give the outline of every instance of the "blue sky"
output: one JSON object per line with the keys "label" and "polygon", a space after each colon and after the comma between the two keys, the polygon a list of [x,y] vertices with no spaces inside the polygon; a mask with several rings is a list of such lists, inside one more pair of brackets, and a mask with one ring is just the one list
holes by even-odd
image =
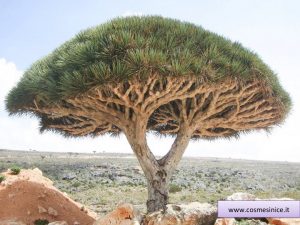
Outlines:
{"label": "blue sky", "polygon": [[[31,149],[55,151],[98,151],[131,152],[130,148],[123,137],[118,140],[114,140],[108,137],[102,137],[95,139],[65,139],[55,134],[47,133],[40,135],[37,128],[38,124],[35,119],[26,117],[18,118],[10,118],[4,110],[4,98],[11,87],[15,84],[22,74],[34,61],[47,54],[80,31],[118,16],[139,15],[160,15],[187,21],[200,25],[207,29],[239,42],[259,54],[262,58],[278,75],[280,80],[284,87],[292,96],[294,103],[293,111],[284,125],[280,128],[275,128],[271,134],[256,132],[249,135],[244,135],[238,140],[229,141],[223,140],[212,142],[207,141],[191,143],[185,155],[190,156],[204,156],[242,158],[268,160],[300,161],[300,145],[297,139],[300,111],[300,82],[296,82],[299,77],[300,47],[300,2],[289,0],[246,0],[176,1],[164,0],[144,1],[132,0],[120,1],[66,0],[62,1],[54,0],[39,1],[35,0],[20,1],[14,0],[0,0],[0,135],[1,139],[0,148],[19,149]],[[172,139],[156,139],[150,135],[149,143],[156,154],[163,154],[171,144]]]}

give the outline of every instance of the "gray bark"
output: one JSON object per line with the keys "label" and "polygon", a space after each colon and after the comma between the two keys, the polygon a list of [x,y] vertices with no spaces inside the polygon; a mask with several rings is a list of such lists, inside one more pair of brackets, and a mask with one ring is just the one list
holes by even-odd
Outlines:
{"label": "gray bark", "polygon": [[146,137],[146,131],[143,125],[137,125],[132,128],[128,128],[126,132],[125,132],[127,139],[131,146],[139,162],[147,180],[148,194],[147,209],[149,213],[163,209],[164,210],[168,202],[169,186],[169,181],[179,162],[188,144],[192,132],[188,132],[185,129],[179,132],[169,152],[161,159],[157,160],[149,148],[147,144]]}
{"label": "gray bark", "polygon": [[168,191],[169,185],[169,177],[167,172],[163,169],[160,170],[156,171],[155,171],[151,180],[147,180],[148,186],[148,193],[147,208],[148,212],[153,212],[158,211],[162,209],[165,210],[165,208],[168,203],[168,199],[169,189]]}
{"label": "gray bark", "polygon": [[188,129],[186,129],[182,128],[178,133],[176,138],[171,147],[171,148],[167,154],[159,160],[158,161],[159,164],[164,166],[165,170],[167,170],[172,175],[173,174],[181,159],[188,145],[190,139],[192,135],[192,132]]}

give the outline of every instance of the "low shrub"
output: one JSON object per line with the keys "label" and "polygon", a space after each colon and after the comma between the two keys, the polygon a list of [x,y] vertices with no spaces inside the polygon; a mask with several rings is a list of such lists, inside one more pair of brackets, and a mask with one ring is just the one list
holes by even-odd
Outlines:
{"label": "low shrub", "polygon": [[4,175],[0,175],[0,183],[5,180],[5,176]]}
{"label": "low shrub", "polygon": [[171,184],[170,187],[169,192],[172,193],[180,192],[182,189],[181,187],[175,184]]}
{"label": "low shrub", "polygon": [[76,188],[82,185],[81,184],[79,181],[77,181],[73,183],[72,186]]}
{"label": "low shrub", "polygon": [[47,220],[43,220],[39,219],[35,221],[34,220],[34,225],[48,225],[49,223],[49,221]]}
{"label": "low shrub", "polygon": [[17,166],[14,166],[10,168],[11,174],[16,175],[20,173],[21,169],[21,168]]}

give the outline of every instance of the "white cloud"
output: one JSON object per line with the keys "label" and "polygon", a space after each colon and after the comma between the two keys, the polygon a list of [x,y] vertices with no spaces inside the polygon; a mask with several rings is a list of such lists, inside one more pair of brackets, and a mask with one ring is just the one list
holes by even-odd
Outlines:
{"label": "white cloud", "polygon": [[3,58],[0,58],[0,86],[1,84],[0,93],[0,112],[4,110],[4,102],[5,98],[9,91],[17,82],[20,78],[22,74],[22,71],[19,71],[16,67],[14,63],[10,62]]}

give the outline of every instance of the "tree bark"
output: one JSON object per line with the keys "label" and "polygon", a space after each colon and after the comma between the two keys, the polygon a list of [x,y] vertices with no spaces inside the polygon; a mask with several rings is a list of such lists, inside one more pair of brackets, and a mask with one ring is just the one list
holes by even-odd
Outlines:
{"label": "tree bark", "polygon": [[138,160],[145,175],[147,182],[148,191],[147,210],[149,213],[160,210],[164,210],[168,203],[169,185],[169,181],[179,162],[188,144],[192,132],[189,132],[185,129],[178,133],[178,135],[173,144],[170,150],[166,156],[159,160],[157,160],[149,148],[147,144],[145,127],[143,127],[143,123],[140,122],[131,127],[128,127],[125,133],[128,141],[130,144]]}
{"label": "tree bark", "polygon": [[148,213],[160,210],[160,209],[164,209],[168,201],[168,173],[164,169],[164,168],[160,166],[152,153],[147,145],[146,140],[145,134],[137,136],[128,134],[126,136],[134,152],[145,175],[147,182],[148,192],[147,209]]}
{"label": "tree bark", "polygon": [[165,156],[158,160],[158,163],[163,166],[168,173],[172,176],[182,157],[188,145],[190,139],[192,135],[192,129],[187,127],[182,127],[179,131],[176,138],[173,143],[170,150],[169,151]]}
{"label": "tree bark", "polygon": [[168,205],[169,185],[169,177],[167,172],[166,172],[163,168],[159,170],[154,172],[153,177],[151,180],[147,179],[148,186],[148,190],[147,211],[149,212],[153,212],[158,211],[162,209],[165,210],[167,203]]}

